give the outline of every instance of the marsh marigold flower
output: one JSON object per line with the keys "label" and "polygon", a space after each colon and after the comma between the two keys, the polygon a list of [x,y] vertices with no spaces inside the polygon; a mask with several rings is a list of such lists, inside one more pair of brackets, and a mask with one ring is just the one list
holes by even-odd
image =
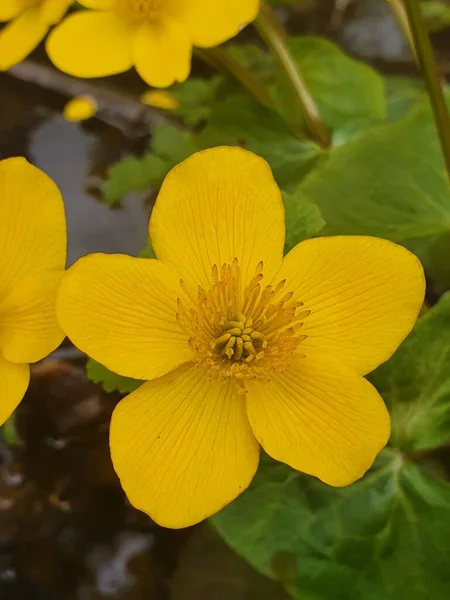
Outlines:
{"label": "marsh marigold flower", "polygon": [[70,99],[66,104],[63,110],[63,116],[66,121],[71,122],[78,122],[90,119],[97,113],[97,103],[94,98],[87,96],[77,96]]}
{"label": "marsh marigold flower", "polygon": [[59,69],[75,76],[88,78],[110,75],[126,71],[134,65],[140,76],[150,85],[156,87],[167,87],[176,81],[181,82],[187,79],[190,72],[192,46],[205,48],[215,46],[236,35],[241,27],[255,19],[259,10],[259,0],[79,0],[82,5],[93,10],[81,11],[66,18],[49,36],[47,46],[49,57]]}
{"label": "marsh marigold flower", "polygon": [[44,38],[52,25],[60,21],[74,0],[0,0],[0,22],[9,22],[0,32],[0,70],[6,70],[25,59],[38,45]]}
{"label": "marsh marigold flower", "polygon": [[387,360],[412,328],[424,298],[424,275],[418,259],[403,247],[379,238],[348,236],[310,239],[299,244],[283,258],[285,230],[284,213],[280,192],[265,161],[243,149],[223,147],[197,153],[169,172],[161,189],[148,228],[157,260],[98,254],[82,258],[65,274],[58,297],[57,314],[63,328],[77,346],[118,374],[148,381],[120,402],[113,413],[110,436],[112,461],[130,501],[162,525],[176,528],[193,524],[218,511],[247,488],[258,466],[260,444],[274,458],[334,486],[344,486],[363,476],[390,436],[390,418],[381,397],[363,375]]}
{"label": "marsh marigold flower", "polygon": [[66,229],[63,202],[57,187],[45,174],[22,158],[13,158],[0,161],[0,424],[8,418],[20,402],[28,386],[30,374],[29,364],[42,359],[60,344],[64,335],[56,321],[55,310],[56,293],[65,267],[66,251]]}

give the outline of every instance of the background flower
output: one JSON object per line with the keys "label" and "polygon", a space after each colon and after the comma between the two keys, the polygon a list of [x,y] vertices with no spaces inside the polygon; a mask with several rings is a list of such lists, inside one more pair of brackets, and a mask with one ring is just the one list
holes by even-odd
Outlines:
{"label": "background flower", "polygon": [[56,310],[61,324],[74,343],[109,368],[129,377],[150,380],[118,404],[112,418],[110,441],[113,462],[130,501],[165,526],[180,527],[194,524],[222,508],[248,487],[257,468],[260,443],[271,456],[334,486],[344,486],[363,476],[387,441],[390,433],[389,415],[377,390],[361,376],[388,359],[413,326],[424,299],[424,276],[417,257],[389,241],[368,237],[317,238],[300,243],[283,259],[284,215],[280,192],[265,161],[242,149],[222,147],[198,153],[173,169],[163,184],[150,223],[150,234],[158,260],[140,259],[123,256],[90,255],[69,268],[61,286]]}
{"label": "background flower", "polygon": [[257,16],[260,0],[152,0],[80,0],[81,4],[95,11],[84,11],[71,15],[52,32],[47,41],[47,51],[54,64],[63,71],[79,77],[98,77],[126,71],[134,65],[142,78],[153,87],[166,87],[177,81],[184,81],[190,73],[192,46],[205,47],[215,46],[236,35],[241,27],[252,21]]}
{"label": "background flower", "polygon": [[10,21],[10,23],[0,31],[0,70],[6,70],[25,59],[38,45],[43,39],[52,25],[58,22],[64,15],[73,0],[0,0],[0,21]]}
{"label": "background flower", "polygon": [[0,162],[0,382],[0,424],[8,418],[20,402],[28,386],[29,380],[29,364],[42,359],[60,344],[64,335],[56,321],[54,305],[57,291],[65,267],[66,253],[66,229],[63,203],[58,188],[45,174],[22,158],[11,158]]}

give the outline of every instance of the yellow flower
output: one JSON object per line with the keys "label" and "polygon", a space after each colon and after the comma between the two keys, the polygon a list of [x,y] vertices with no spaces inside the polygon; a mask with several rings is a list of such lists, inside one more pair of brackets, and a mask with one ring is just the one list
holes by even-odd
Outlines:
{"label": "yellow flower", "polygon": [[64,108],[63,113],[64,119],[70,122],[77,122],[89,119],[95,115],[97,111],[97,103],[91,96],[76,96],[67,102]]}
{"label": "yellow flower", "polygon": [[66,249],[66,229],[63,203],[58,188],[45,174],[22,158],[12,158],[0,161],[0,391],[0,424],[6,421],[20,402],[28,387],[30,372],[28,364],[42,359],[60,344],[64,335],[56,321],[55,310],[56,293],[65,267]]}
{"label": "yellow flower", "polygon": [[414,325],[424,298],[424,274],[418,259],[406,249],[388,241],[370,237],[335,237],[310,239],[299,244],[283,258],[284,213],[280,192],[265,161],[243,149],[223,147],[197,153],[171,171],[162,186],[148,228],[158,260],[99,254],[80,259],[64,276],[57,302],[57,315],[63,328],[77,346],[118,374],[148,381],[118,404],[112,417],[110,443],[114,467],[131,502],[163,525],[176,528],[191,525],[218,511],[247,488],[257,470],[260,443],[270,456],[333,486],[344,486],[363,476],[390,436],[390,419],[381,397],[363,376],[389,358]]}
{"label": "yellow flower", "polygon": [[157,108],[160,108],[166,110],[176,110],[180,105],[179,101],[171,94],[167,92],[160,90],[148,90],[140,96],[140,100],[143,104]]}
{"label": "yellow flower", "polygon": [[6,70],[25,59],[38,45],[44,38],[51,26],[61,20],[73,0],[0,0],[0,22],[11,22],[0,31],[0,70]]}
{"label": "yellow flower", "polygon": [[176,81],[185,81],[190,72],[192,46],[205,47],[215,46],[236,35],[241,27],[255,19],[259,10],[259,0],[80,0],[81,4],[95,11],[82,11],[70,16],[53,31],[47,42],[47,53],[56,66],[63,71],[79,77],[99,77],[123,72],[135,66],[140,76],[152,87],[167,87]]}

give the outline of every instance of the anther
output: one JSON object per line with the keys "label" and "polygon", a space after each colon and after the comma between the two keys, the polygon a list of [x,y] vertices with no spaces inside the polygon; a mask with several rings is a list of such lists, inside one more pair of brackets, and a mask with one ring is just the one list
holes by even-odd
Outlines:
{"label": "anther", "polygon": [[236,340],[234,355],[234,360],[238,361],[239,360],[241,359],[244,347],[244,342],[239,336]]}

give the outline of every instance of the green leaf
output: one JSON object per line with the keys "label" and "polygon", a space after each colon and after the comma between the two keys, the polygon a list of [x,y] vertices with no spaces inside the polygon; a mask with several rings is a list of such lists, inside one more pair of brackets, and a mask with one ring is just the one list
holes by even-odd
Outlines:
{"label": "green leaf", "polygon": [[407,462],[395,450],[385,450],[369,473],[360,481],[348,487],[339,489],[329,487],[312,478],[298,474],[284,465],[264,461],[250,488],[235,501],[211,520],[226,541],[260,571],[271,577],[282,579],[289,592],[298,600],[347,600],[351,598],[367,600],[445,600],[450,596],[447,553],[450,534],[450,485],[433,478],[419,467]]}
{"label": "green leaf", "polygon": [[403,77],[386,77],[384,81],[387,106],[387,120],[394,121],[404,117],[425,98],[425,86],[422,80]]}
{"label": "green leaf", "polygon": [[378,236],[400,242],[442,234],[450,230],[450,189],[431,111],[427,103],[421,106],[410,115],[401,121],[373,128],[342,146],[330,152],[328,161],[324,161],[304,180],[299,190],[318,205],[326,224],[324,234],[362,234]]}
{"label": "green leaf", "polygon": [[283,192],[283,202],[285,210],[286,226],[285,253],[287,252],[298,243],[313,236],[318,234],[325,224],[323,219],[317,206],[299,193],[291,193]]}
{"label": "green leaf", "polygon": [[228,54],[243,67],[248,70],[262,83],[266,85],[273,84],[277,68],[277,65],[273,55],[269,52],[265,50],[263,46],[251,43],[241,44],[228,43],[225,48]]}
{"label": "green leaf", "polygon": [[127,158],[115,164],[108,172],[108,179],[104,182],[103,191],[105,202],[112,206],[118,203],[130,192],[143,191],[151,189],[159,189],[165,177],[171,168],[188,157],[195,152],[209,146],[218,145],[222,142],[223,137],[216,136],[217,140],[212,137],[205,138],[203,133],[197,134],[181,129],[171,123],[164,123],[155,128],[149,152],[140,157]]}
{"label": "green leaf", "polygon": [[[369,66],[348,56],[336,45],[322,38],[312,37],[290,37],[289,47],[309,90],[317,105],[324,122],[333,130],[343,126],[347,126],[349,121],[355,120],[382,121],[386,116],[386,105],[382,78]],[[284,114],[292,116],[292,97],[284,79],[280,75],[276,88],[276,96]]]}
{"label": "green leaf", "polygon": [[142,157],[128,157],[116,163],[109,169],[107,179],[103,185],[103,198],[106,204],[110,206],[116,205],[128,194],[132,192],[144,191],[150,188],[157,182],[163,178],[170,168],[170,163],[156,156],[146,154]]}
{"label": "green leaf", "polygon": [[229,137],[267,160],[274,172],[275,177],[280,185],[287,185],[299,182],[304,175],[314,166],[323,153],[319,147],[309,140],[297,138],[277,113],[262,106],[246,95],[236,94],[229,97],[215,107],[209,123],[209,129],[221,135]]}
{"label": "green leaf", "polygon": [[413,331],[406,339],[391,359],[375,371],[370,377],[388,405],[392,418],[392,427],[391,444],[406,451],[417,452],[432,449],[450,440],[450,293],[448,293],[418,321]]}
{"label": "green leaf", "polygon": [[91,358],[89,358],[86,365],[86,370],[88,378],[92,382],[101,384],[104,391],[110,393],[116,391],[122,394],[130,393],[139,387],[144,381],[136,380],[131,378],[123,377],[111,371]]}
{"label": "green leaf", "polygon": [[189,127],[194,127],[203,121],[207,121],[210,115],[219,87],[223,81],[223,77],[217,75],[207,79],[203,79],[190,77],[187,81],[179,85],[175,88],[171,90],[171,93],[179,102],[181,106],[172,112],[182,117],[184,123]]}
{"label": "green leaf", "polygon": [[423,15],[429,30],[433,32],[437,32],[445,29],[450,26],[450,6],[445,1],[435,0],[427,0],[421,2]]}

